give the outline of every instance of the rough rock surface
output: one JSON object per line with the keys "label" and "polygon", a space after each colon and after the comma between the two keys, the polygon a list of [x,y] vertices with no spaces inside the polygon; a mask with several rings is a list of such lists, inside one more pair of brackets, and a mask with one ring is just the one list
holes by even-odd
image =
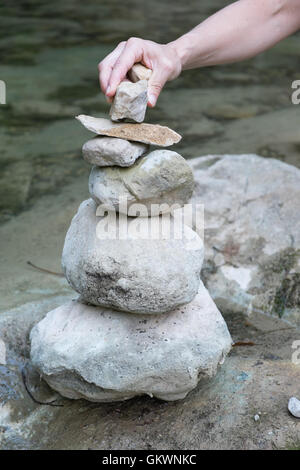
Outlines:
{"label": "rough rock surface", "polygon": [[117,89],[110,111],[110,116],[113,121],[119,121],[124,119],[140,123],[144,121],[148,99],[147,91],[148,83],[146,80],[141,80],[135,83],[128,81],[121,82]]}
{"label": "rough rock surface", "polygon": [[[113,449],[232,449],[300,449],[300,423],[286,410],[289,397],[299,396],[299,367],[292,363],[290,345],[299,339],[299,330],[286,327],[285,323],[278,318],[259,315],[259,323],[237,314],[226,315],[226,319],[233,341],[255,342],[255,346],[234,347],[213,379],[203,381],[183,400],[165,402],[145,396],[122,402],[97,404],[83,400],[71,400],[53,395],[53,391],[47,391],[45,381],[36,374],[29,373],[23,362],[29,361],[30,348],[29,335],[31,328],[45,317],[46,313],[71,300],[71,296],[52,296],[22,305],[14,309],[0,312],[0,337],[5,344],[6,354],[6,365],[1,366],[0,397],[0,449],[84,449],[102,450]],[[43,402],[53,402],[62,406],[42,406],[34,401],[25,389],[21,370],[25,371],[25,381],[33,396]],[[262,412],[260,422],[254,422],[253,415]]]}
{"label": "rough rock surface", "polygon": [[100,167],[113,166],[127,167],[132,165],[137,159],[147,151],[148,147],[146,144],[130,142],[124,139],[108,137],[96,137],[88,141],[83,146],[82,151],[84,159],[89,163]]}
{"label": "rough rock surface", "polygon": [[128,73],[128,76],[131,81],[135,83],[141,80],[148,80],[150,79],[152,74],[152,70],[149,69],[144,66],[140,63],[135,63]]}
{"label": "rough rock surface", "polygon": [[[135,164],[129,168],[122,169],[117,167],[107,168],[103,169],[95,166],[92,170],[89,180],[89,189],[91,197],[99,204],[107,204],[114,207],[118,211],[123,212],[122,207],[119,207],[119,202],[121,197],[126,197],[128,202],[125,212],[127,214],[130,207],[133,209],[132,204],[143,204],[146,209],[145,215],[148,216],[170,212],[172,205],[177,204],[181,206],[188,202],[192,194],[194,186],[194,178],[190,167],[182,156],[175,152],[167,150],[156,150],[143,157]],[[139,215],[137,214],[129,211],[129,215]],[[160,209],[152,205],[162,205]]]}
{"label": "rough rock surface", "polygon": [[219,363],[223,363],[232,343],[226,324],[202,283],[198,294],[192,302],[163,316],[125,314],[105,308],[87,306],[77,301],[70,302],[50,312],[31,332],[31,360],[49,385],[64,396],[75,399],[82,398],[101,402],[126,400],[138,395],[146,394],[165,400],[176,400],[184,398],[197,384],[199,379],[210,378],[215,374]]}
{"label": "rough rock surface", "polygon": [[93,132],[99,135],[104,135],[112,137],[117,137],[131,141],[135,141],[159,146],[163,147],[167,147],[179,142],[181,140],[181,136],[176,132],[165,126],[144,123],[140,124],[126,123],[114,123],[108,119],[100,118],[95,118],[91,116],[84,115],[80,115],[75,118],[80,121],[82,125],[92,132]]}
{"label": "rough rock surface", "polygon": [[299,169],[274,159],[268,159],[253,155],[226,155],[202,157],[195,159],[190,162],[193,169],[196,183],[192,202],[204,204],[205,210],[205,261],[201,277],[222,313],[232,311],[252,315],[256,313],[265,313],[281,317],[300,326],[300,294],[299,290],[300,280],[300,173]]}
{"label": "rough rock surface", "polygon": [[[80,294],[85,301],[96,305],[115,308],[129,312],[155,314],[169,311],[192,300],[198,292],[203,255],[203,244],[199,236],[187,226],[181,226],[183,230],[176,233],[178,227],[177,223],[167,215],[162,217],[129,219],[125,216],[115,217],[96,217],[97,204],[90,198],[81,204],[77,213],[73,219],[66,236],[62,257],[62,266],[69,284]],[[162,222],[165,216],[170,222],[171,232],[158,231],[158,222]],[[118,223],[118,231],[114,240],[113,231]]]}

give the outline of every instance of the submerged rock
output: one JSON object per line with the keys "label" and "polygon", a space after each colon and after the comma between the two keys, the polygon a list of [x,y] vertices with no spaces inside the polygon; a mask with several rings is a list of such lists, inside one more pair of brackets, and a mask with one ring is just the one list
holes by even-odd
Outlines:
{"label": "submerged rock", "polygon": [[100,167],[113,166],[127,167],[132,165],[137,159],[147,151],[148,147],[146,144],[130,142],[124,139],[108,137],[95,137],[84,144],[82,150],[84,159],[89,163]]}
{"label": "submerged rock", "polygon": [[[116,167],[107,168],[103,169],[95,166],[92,170],[89,180],[89,190],[92,198],[99,204],[107,204],[114,207],[118,211],[123,212],[122,207],[119,207],[120,198],[127,198],[128,204],[125,208],[125,213],[134,216],[139,214],[127,211],[134,204],[143,204],[146,210],[146,216],[151,216],[169,212],[174,204],[181,206],[188,202],[192,194],[194,186],[194,181],[193,174],[190,167],[182,156],[175,152],[167,150],[156,150],[143,157],[130,168],[123,169]],[[160,205],[162,207],[153,207]]]}
{"label": "submerged rock", "polygon": [[76,301],[65,304],[50,312],[31,332],[31,358],[34,365],[48,384],[65,397],[76,399],[83,398],[95,402],[118,401],[145,394],[165,400],[176,400],[184,398],[197,384],[200,378],[212,377],[216,372],[219,363],[223,363],[232,343],[226,324],[202,283],[198,294],[192,303],[171,312],[163,316],[125,314],[110,309],[88,306]]}
{"label": "submerged rock", "polygon": [[140,123],[144,121],[148,101],[147,88],[147,80],[142,80],[135,83],[128,81],[121,82],[117,89],[110,111],[110,116],[113,121],[119,121],[125,119]]}
{"label": "submerged rock", "polygon": [[179,142],[182,138],[179,134],[167,127],[155,124],[148,124],[144,123],[140,124],[126,123],[114,123],[108,119],[100,118],[95,118],[91,116],[84,115],[80,115],[75,118],[80,121],[82,125],[92,132],[93,132],[99,135],[103,135],[113,137],[117,137],[131,141],[142,142],[142,143],[155,145],[163,147],[167,147]]}
{"label": "submerged rock", "polygon": [[300,279],[300,169],[273,159],[268,159],[253,155],[226,155],[202,157],[190,161],[196,182],[192,202],[204,204],[205,212],[205,227],[206,253],[202,276],[206,286],[222,312],[241,312],[247,315],[265,313],[281,317],[300,326],[300,295],[299,291]]}
{"label": "submerged rock", "polygon": [[[83,300],[96,305],[114,308],[128,312],[154,314],[166,312],[191,301],[197,293],[200,280],[200,273],[203,257],[203,244],[199,236],[188,227],[180,224],[171,217],[135,218],[129,220],[126,216],[114,217],[96,217],[97,205],[91,198],[81,204],[73,220],[66,236],[62,257],[63,270],[70,285],[81,295]],[[165,229],[161,228],[165,222]]]}

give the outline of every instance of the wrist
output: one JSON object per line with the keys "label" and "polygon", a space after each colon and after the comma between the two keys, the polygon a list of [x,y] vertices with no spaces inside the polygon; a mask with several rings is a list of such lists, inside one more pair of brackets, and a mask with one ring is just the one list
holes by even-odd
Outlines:
{"label": "wrist", "polygon": [[181,67],[181,70],[186,70],[184,69],[189,67],[187,67],[190,55],[191,50],[191,46],[190,42],[186,36],[186,35],[181,37],[176,40],[169,43],[168,46],[174,51],[175,55],[176,55]]}

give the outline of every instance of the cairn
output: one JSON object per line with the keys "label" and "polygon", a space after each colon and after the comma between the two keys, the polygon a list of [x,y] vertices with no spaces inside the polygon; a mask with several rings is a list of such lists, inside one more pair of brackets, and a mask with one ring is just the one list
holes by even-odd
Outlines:
{"label": "cairn", "polygon": [[[193,192],[194,178],[190,167],[182,156],[164,148],[179,142],[181,136],[167,127],[143,123],[147,105],[147,86],[151,72],[137,63],[130,72],[130,80],[119,85],[110,113],[111,120],[81,115],[76,118],[96,136],[83,145],[83,158],[93,166],[89,178],[90,198],[81,204],[67,233],[62,256],[62,265],[68,283],[80,294],[78,298],[50,312],[31,331],[31,358],[34,365],[48,384],[65,397],[101,402],[124,400],[145,394],[165,400],[182,399],[196,386],[200,378],[213,377],[231,347],[231,338],[225,322],[201,281],[200,274],[203,261],[203,242],[197,233],[174,214],[187,204]],[[151,145],[159,147],[152,151]],[[168,230],[163,229],[164,221]]]}

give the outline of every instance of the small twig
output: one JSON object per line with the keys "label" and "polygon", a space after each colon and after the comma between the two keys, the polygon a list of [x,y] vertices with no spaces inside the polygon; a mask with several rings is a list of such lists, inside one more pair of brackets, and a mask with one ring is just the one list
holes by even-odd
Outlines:
{"label": "small twig", "polygon": [[27,386],[25,371],[25,366],[23,366],[21,370],[22,378],[24,386],[28,394],[32,400],[36,403],[41,405],[45,405],[57,407],[62,407],[65,405],[61,404],[56,404],[54,403],[57,399],[52,400],[54,401],[48,402],[42,402],[38,400],[34,397],[29,389],[28,384]]}
{"label": "small twig", "polygon": [[287,330],[296,329],[298,328],[295,327],[285,327],[287,328],[282,328],[266,331],[260,333],[260,335],[268,334],[270,333],[274,333]]}
{"label": "small twig", "polygon": [[248,342],[238,341],[234,343],[233,346],[233,347],[242,346],[254,346],[255,344],[255,343],[250,341]]}
{"label": "small twig", "polygon": [[64,277],[65,276],[61,273],[54,272],[44,268],[39,267],[33,264],[32,262],[28,261],[27,260],[27,264],[36,269],[42,272],[53,275],[60,276],[60,277]]}

